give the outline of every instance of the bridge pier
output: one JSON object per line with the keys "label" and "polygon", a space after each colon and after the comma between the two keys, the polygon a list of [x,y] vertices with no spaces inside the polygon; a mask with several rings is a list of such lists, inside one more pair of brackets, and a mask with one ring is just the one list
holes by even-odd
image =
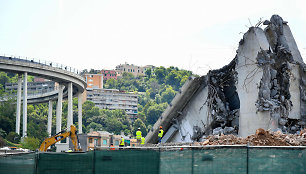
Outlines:
{"label": "bridge pier", "polygon": [[73,103],[72,89],[73,91],[72,87],[72,83],[68,83],[68,107],[67,122],[67,130],[70,130],[70,127],[73,123],[73,104],[72,101]]}
{"label": "bridge pier", "polygon": [[47,131],[50,138],[51,135],[52,121],[52,116],[53,102],[52,100],[49,100],[49,107],[48,112],[48,116]]}
{"label": "bridge pier", "polygon": [[81,134],[82,132],[82,93],[79,92],[78,95],[78,133]]}
{"label": "bridge pier", "polygon": [[23,92],[23,132],[22,137],[26,137],[27,135],[27,72],[24,72],[24,77]]}
{"label": "bridge pier", "polygon": [[56,112],[56,133],[61,132],[62,114],[62,107],[63,91],[63,85],[61,84],[59,84],[58,97]]}
{"label": "bridge pier", "polygon": [[16,133],[20,135],[20,121],[21,105],[21,92],[22,88],[21,90],[22,82],[22,75],[20,74],[18,74],[18,81],[17,96],[16,111]]}

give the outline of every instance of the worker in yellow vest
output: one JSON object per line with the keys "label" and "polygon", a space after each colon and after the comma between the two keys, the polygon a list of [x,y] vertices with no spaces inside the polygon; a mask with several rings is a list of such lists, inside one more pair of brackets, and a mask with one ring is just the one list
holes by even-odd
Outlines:
{"label": "worker in yellow vest", "polygon": [[141,140],[141,145],[145,144],[145,137],[142,137]]}
{"label": "worker in yellow vest", "polygon": [[139,146],[141,142],[142,132],[140,130],[140,128],[138,128],[138,131],[137,129],[136,134],[137,143]]}
{"label": "worker in yellow vest", "polygon": [[124,136],[121,136],[121,140],[119,146],[120,147],[124,147],[125,145],[125,141],[123,137]]}
{"label": "worker in yellow vest", "polygon": [[161,143],[161,140],[163,136],[164,131],[163,130],[161,125],[159,130],[158,137],[158,143]]}

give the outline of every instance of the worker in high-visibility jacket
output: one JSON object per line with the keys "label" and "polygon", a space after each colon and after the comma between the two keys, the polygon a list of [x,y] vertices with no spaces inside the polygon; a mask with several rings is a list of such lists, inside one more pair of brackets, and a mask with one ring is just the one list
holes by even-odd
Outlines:
{"label": "worker in high-visibility jacket", "polygon": [[120,142],[119,147],[124,147],[125,145],[125,141],[122,135],[121,138]]}
{"label": "worker in high-visibility jacket", "polygon": [[137,143],[139,146],[141,142],[142,132],[140,130],[140,128],[138,128],[138,131],[137,129],[136,134]]}
{"label": "worker in high-visibility jacket", "polygon": [[141,144],[145,144],[145,137],[141,137]]}
{"label": "worker in high-visibility jacket", "polygon": [[163,136],[164,131],[163,130],[161,125],[159,130],[158,137],[158,143],[161,143],[161,140]]}

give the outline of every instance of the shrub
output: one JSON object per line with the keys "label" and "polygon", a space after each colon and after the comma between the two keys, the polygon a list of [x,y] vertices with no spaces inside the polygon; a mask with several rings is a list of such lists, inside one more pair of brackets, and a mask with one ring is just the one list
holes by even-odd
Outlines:
{"label": "shrub", "polygon": [[14,143],[19,143],[21,137],[20,136],[20,135],[15,132],[9,132],[9,133],[6,137],[7,140]]}

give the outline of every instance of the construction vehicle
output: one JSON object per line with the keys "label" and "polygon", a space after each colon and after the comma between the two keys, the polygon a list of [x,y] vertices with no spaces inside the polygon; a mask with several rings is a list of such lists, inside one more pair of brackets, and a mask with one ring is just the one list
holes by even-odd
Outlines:
{"label": "construction vehicle", "polygon": [[70,131],[64,131],[60,132],[53,136],[45,139],[41,145],[39,149],[39,151],[46,152],[48,148],[49,147],[54,144],[68,137],[70,137],[71,140],[74,147],[74,151],[76,152],[81,151],[81,150],[78,145],[78,140],[76,132],[76,127],[73,125],[70,126]]}

